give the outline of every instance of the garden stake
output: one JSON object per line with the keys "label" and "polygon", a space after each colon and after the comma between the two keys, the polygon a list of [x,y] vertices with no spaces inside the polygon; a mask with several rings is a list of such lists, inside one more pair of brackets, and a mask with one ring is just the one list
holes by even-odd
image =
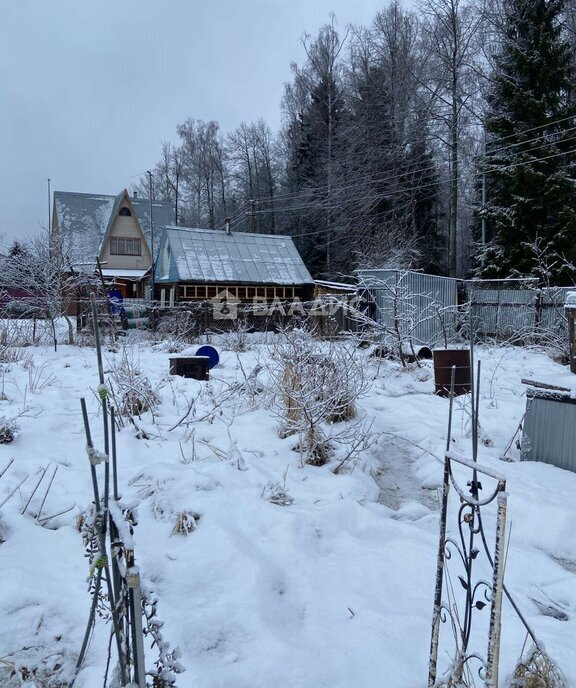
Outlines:
{"label": "garden stake", "polygon": [[42,469],[41,468],[42,473],[37,483],[29,497],[28,500],[25,505],[22,509],[20,513],[23,515],[26,511],[31,501],[39,487],[47,471],[47,467]]}
{"label": "garden stake", "polygon": [[131,626],[133,642],[133,655],[135,677],[137,681],[139,688],[146,688],[146,674],[145,670],[142,617],[142,601],[139,570],[134,563],[134,553],[131,549],[127,554],[127,580],[129,591],[131,618]]}
{"label": "garden stake", "polygon": [[95,586],[88,621],[78,659],[76,665],[74,675],[68,687],[69,688],[73,688],[74,684],[79,672],[84,659],[92,629],[95,619],[95,615],[98,598],[98,593],[101,586],[102,568],[98,568],[96,574]]}
{"label": "garden stake", "polygon": [[[95,343],[99,380],[99,384],[97,389],[99,397],[101,401],[103,420],[104,452],[108,458],[110,454],[109,437],[108,406],[108,391],[105,383],[97,309],[95,294],[91,293],[90,297],[93,322]],[[106,460],[104,471],[104,510],[109,520],[110,536],[112,543],[118,542],[118,530],[108,510],[110,475],[110,465],[108,460]],[[120,604],[120,599],[119,595],[121,586],[118,565],[116,557],[112,555],[111,565],[113,586],[115,594],[114,599]],[[122,623],[122,638],[125,637],[124,625]],[[117,489],[114,498],[117,499]],[[112,433],[114,430],[114,426],[112,426]]]}
{"label": "garden stake", "polygon": [[500,481],[498,486],[499,492],[497,499],[498,504],[497,521],[491,600],[489,639],[487,657],[486,688],[497,688],[498,684],[502,602],[504,567],[504,550],[507,496],[505,489],[506,485],[505,481]]}
{"label": "garden stake", "polygon": [[449,489],[449,463],[447,458],[451,443],[451,434],[456,367],[452,365],[450,392],[448,424],[446,446],[446,455],[444,463],[443,488],[440,521],[440,530],[437,559],[437,567],[435,588],[432,633],[430,650],[429,667],[428,688],[433,688],[436,681],[440,626],[442,607],[442,596],[445,558],[447,510]]}
{"label": "garden stake", "polygon": [[53,473],[40,506],[36,519],[38,521],[40,521],[41,514],[46,500],[54,480],[58,469],[58,465],[56,465]]}
{"label": "garden stake", "polygon": [[12,458],[9,462],[7,466],[0,473],[0,480],[14,462],[14,458]]}
{"label": "garden stake", "polygon": [[22,479],[22,480],[10,494],[6,497],[2,503],[0,503],[0,508],[5,505],[8,501],[19,489],[28,478],[29,476],[28,474],[26,477]]}
{"label": "garden stake", "polygon": [[[107,500],[105,499],[106,509],[102,511],[100,502],[95,464],[101,461],[103,457],[96,454],[92,442],[86,406],[85,399],[81,398],[81,405],[89,459],[95,500],[96,524],[99,546],[99,557],[96,563],[97,570],[104,569],[106,583],[112,618],[117,645],[120,674],[122,685],[126,685],[126,671],[116,604],[111,581],[105,542],[107,513]],[[93,595],[98,598],[101,580],[101,575],[96,580],[97,586]],[[92,625],[89,619],[89,627]]]}

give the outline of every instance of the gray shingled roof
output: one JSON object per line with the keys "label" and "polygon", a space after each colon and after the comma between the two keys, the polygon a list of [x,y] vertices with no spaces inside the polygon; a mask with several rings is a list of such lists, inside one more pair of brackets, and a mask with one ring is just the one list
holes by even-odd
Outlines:
{"label": "gray shingled roof", "polygon": [[[120,201],[122,193],[116,196],[55,191],[54,196],[54,210],[65,246],[70,253],[74,263],[78,264],[95,262],[95,257],[99,254],[103,240]],[[174,222],[174,208],[169,202],[153,201],[152,211],[155,235],[155,249],[157,252],[162,228]],[[135,198],[129,197],[148,243],[150,246],[150,219],[149,200],[144,198]]]}
{"label": "gray shingled roof", "polygon": [[155,273],[155,282],[166,282],[234,283],[292,285],[313,284],[313,280],[290,237],[281,235],[271,235],[234,232],[228,235],[225,231],[174,227],[167,227],[164,233]]}

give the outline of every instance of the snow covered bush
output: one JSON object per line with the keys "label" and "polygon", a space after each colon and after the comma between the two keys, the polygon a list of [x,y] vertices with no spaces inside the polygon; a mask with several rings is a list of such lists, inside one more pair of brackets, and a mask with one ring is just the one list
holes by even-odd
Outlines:
{"label": "snow covered bush", "polygon": [[181,341],[187,343],[194,341],[205,329],[206,316],[205,314],[209,304],[203,303],[196,304],[186,304],[186,307],[169,309],[169,311],[159,312],[157,316],[155,330],[157,335],[162,339],[168,338]]}
{"label": "snow covered bush", "polygon": [[52,372],[48,368],[47,364],[45,363],[39,366],[34,364],[31,358],[23,364],[28,372],[28,389],[31,393],[38,394],[48,387],[52,385],[56,382],[56,378]]}
{"label": "snow covered bush", "polygon": [[27,645],[0,658],[0,685],[4,688],[64,688],[69,685],[69,670],[72,660],[67,649],[62,648],[62,637],[56,637],[52,645],[45,644],[33,645]]}
{"label": "snow covered bush", "polygon": [[0,444],[9,444],[14,440],[19,428],[19,427],[15,419],[12,419],[2,416],[0,418]]}
{"label": "snow covered bush", "polygon": [[187,535],[198,529],[198,523],[200,519],[200,515],[192,511],[184,511],[177,513],[176,522],[171,534],[174,535],[178,534]]}
{"label": "snow covered bush", "polygon": [[567,684],[565,680],[558,670],[544,652],[538,648],[533,648],[527,657],[522,658],[517,665],[513,675],[509,684],[510,688],[567,688]]}
{"label": "snow covered bush", "polygon": [[142,585],[142,610],[145,622],[143,631],[145,636],[150,638],[153,646],[158,650],[158,657],[154,664],[154,668],[147,672],[152,678],[152,688],[170,688],[177,685],[177,675],[182,673],[186,670],[180,661],[182,651],[177,647],[171,648],[170,644],[165,640],[162,633],[163,621],[158,618],[157,613],[158,598],[154,591]]}
{"label": "snow covered bush", "polygon": [[280,419],[279,433],[283,437],[297,434],[299,438],[298,448],[308,464],[323,465],[329,460],[331,444],[338,441],[338,434],[328,431],[330,424],[353,419],[357,413],[356,402],[367,386],[363,370],[355,355],[354,349],[345,344],[331,341],[323,342],[314,339],[310,332],[299,329],[283,331],[272,351],[270,373],[275,385],[274,407]]}
{"label": "snow covered bush", "polygon": [[273,504],[280,506],[289,506],[294,503],[294,499],[286,490],[285,479],[283,484],[276,482],[269,482],[263,489],[262,494],[262,498]]}
{"label": "snow covered bush", "polygon": [[219,339],[220,346],[224,349],[233,351],[239,353],[248,351],[249,347],[249,335],[252,329],[245,315],[238,315],[240,316],[230,322],[230,326],[227,331],[220,334]]}
{"label": "snow covered bush", "polygon": [[138,364],[133,355],[132,350],[125,348],[122,352],[120,360],[113,366],[110,376],[110,391],[113,402],[117,409],[120,416],[117,421],[122,425],[122,417],[131,418],[142,414],[148,411],[154,412],[160,401],[159,394],[154,390],[150,381],[141,371]]}

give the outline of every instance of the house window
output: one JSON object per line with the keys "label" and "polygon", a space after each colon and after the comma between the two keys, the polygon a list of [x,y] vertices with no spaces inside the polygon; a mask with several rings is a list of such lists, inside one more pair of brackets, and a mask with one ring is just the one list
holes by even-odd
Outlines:
{"label": "house window", "polygon": [[113,255],[141,255],[141,239],[137,238],[132,238],[112,237],[110,240],[110,253]]}
{"label": "house window", "polygon": [[125,207],[122,207],[119,212],[119,216],[125,216],[129,217],[131,216],[131,212],[129,208]]}

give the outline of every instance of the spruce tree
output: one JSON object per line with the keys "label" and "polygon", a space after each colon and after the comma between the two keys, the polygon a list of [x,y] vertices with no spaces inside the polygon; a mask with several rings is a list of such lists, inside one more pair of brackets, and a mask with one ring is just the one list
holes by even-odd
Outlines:
{"label": "spruce tree", "polygon": [[570,48],[562,33],[563,0],[507,0],[506,19],[501,51],[497,59],[486,119],[487,149],[482,166],[486,176],[487,201],[483,209],[489,241],[480,253],[478,274],[487,277],[535,276],[544,284],[566,284],[575,281],[568,264],[576,262],[575,126],[576,114],[571,98],[574,70]]}

